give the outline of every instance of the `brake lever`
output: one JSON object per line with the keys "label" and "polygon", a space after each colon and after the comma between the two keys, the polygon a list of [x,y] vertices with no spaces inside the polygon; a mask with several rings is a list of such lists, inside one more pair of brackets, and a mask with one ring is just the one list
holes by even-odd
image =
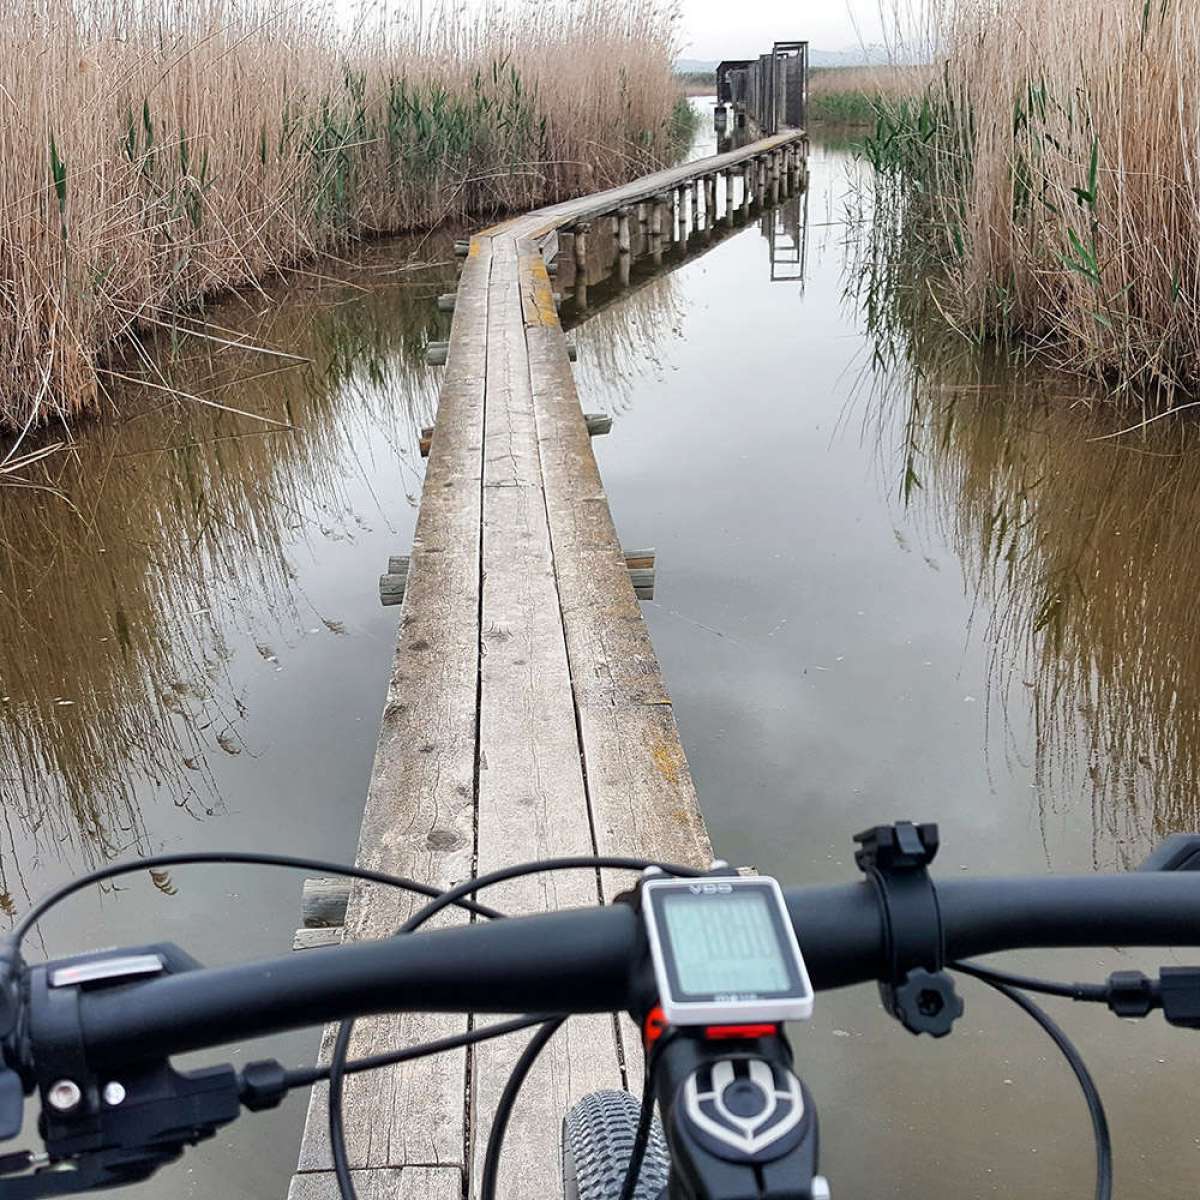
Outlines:
{"label": "brake lever", "polygon": [[[90,1155],[76,1162],[50,1165],[46,1156],[26,1151],[0,1158],[0,1182],[5,1200],[31,1200],[110,1188],[142,1181],[150,1177],[159,1167],[180,1158],[182,1151],[169,1155],[163,1154],[158,1161],[137,1172],[130,1172],[128,1165],[119,1162],[120,1152]],[[11,1177],[6,1172],[32,1169],[34,1173]]]}

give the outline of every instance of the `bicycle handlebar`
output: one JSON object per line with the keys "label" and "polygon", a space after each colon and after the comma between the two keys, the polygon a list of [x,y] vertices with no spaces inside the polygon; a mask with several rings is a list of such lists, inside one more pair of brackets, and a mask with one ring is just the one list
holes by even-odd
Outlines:
{"label": "bicycle handlebar", "polygon": [[[645,950],[641,922],[630,906],[618,905],[494,921],[321,950],[249,964],[193,970],[80,994],[80,1021],[89,1057],[96,1064],[158,1058],[333,1020],[396,1011],[567,1014],[624,1011],[632,1005]],[[1200,945],[1200,886],[1189,874],[1130,874],[1104,876],[938,881],[937,888],[947,961],[1021,948]],[[876,895],[868,883],[788,889],[787,902],[815,989],[825,990],[882,978],[886,970],[884,922]]]}

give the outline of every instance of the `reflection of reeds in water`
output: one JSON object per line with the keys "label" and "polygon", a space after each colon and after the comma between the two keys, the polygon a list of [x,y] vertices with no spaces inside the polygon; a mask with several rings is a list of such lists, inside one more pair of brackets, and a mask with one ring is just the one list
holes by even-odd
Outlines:
{"label": "reflection of reeds in water", "polygon": [[904,392],[883,398],[903,493],[918,511],[927,511],[954,547],[987,626],[993,697],[1010,732],[1028,708],[1035,741],[1035,786],[1044,813],[1085,800],[1092,808],[1095,860],[1132,864],[1162,835],[1200,825],[1200,625],[1194,620],[1195,584],[1200,565],[1200,445],[1190,431],[1104,441],[1094,413],[1084,411],[1076,379],[984,365],[962,352],[954,359],[899,378]]}
{"label": "reflection of reeds in water", "polygon": [[[309,540],[351,538],[365,522],[343,499],[347,479],[368,474],[362,458],[381,454],[414,503],[420,487],[415,430],[431,419],[437,376],[424,366],[423,347],[441,272],[420,276],[394,270],[401,257],[385,247],[347,277],[290,289],[285,296],[234,300],[210,314],[225,338],[279,348],[312,361],[298,364],[177,334],[174,355],[164,341],[145,365],[146,378],[292,426],[285,429],[143,388],[127,388],[120,400],[121,419],[87,427],[69,458],[52,458],[20,488],[0,488],[0,791],[7,830],[0,826],[0,871],[4,871],[5,845],[20,841],[88,862],[139,845],[142,833],[139,807],[149,788],[202,820],[219,802],[207,764],[216,756],[253,752],[238,736],[245,708],[228,671],[233,639],[247,635],[266,659],[273,659],[272,636],[321,619],[336,634],[336,615],[314,613],[298,587],[289,553]],[[0,892],[9,893],[15,881],[0,877]]]}
{"label": "reflection of reeds in water", "polygon": [[580,348],[578,376],[581,396],[598,396],[606,411],[617,413],[632,409],[638,391],[648,379],[662,377],[668,340],[682,338],[683,305],[677,284],[670,272],[655,277],[621,298],[619,302],[588,315],[572,334]]}

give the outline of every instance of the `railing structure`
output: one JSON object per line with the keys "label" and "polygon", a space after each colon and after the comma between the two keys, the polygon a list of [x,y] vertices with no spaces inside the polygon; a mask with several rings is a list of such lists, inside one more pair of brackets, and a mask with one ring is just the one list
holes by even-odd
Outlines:
{"label": "railing structure", "polygon": [[809,67],[808,41],[776,41],[770,52],[750,60],[726,60],[719,64],[716,74],[718,106],[732,106],[736,125],[743,128],[749,121],[758,133],[769,136],[785,128],[806,129]]}

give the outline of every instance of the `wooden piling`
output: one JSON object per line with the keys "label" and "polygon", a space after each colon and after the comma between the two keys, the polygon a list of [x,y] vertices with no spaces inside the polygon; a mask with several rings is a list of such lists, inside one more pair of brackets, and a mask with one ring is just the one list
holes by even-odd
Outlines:
{"label": "wooden piling", "polygon": [[631,251],[630,217],[632,210],[629,206],[624,206],[617,211],[617,232],[618,252],[622,255],[629,255]]}
{"label": "wooden piling", "polygon": [[575,224],[573,228],[573,250],[577,279],[582,275],[586,281],[588,268],[587,245],[588,235],[591,229],[591,221],[582,221]]}

